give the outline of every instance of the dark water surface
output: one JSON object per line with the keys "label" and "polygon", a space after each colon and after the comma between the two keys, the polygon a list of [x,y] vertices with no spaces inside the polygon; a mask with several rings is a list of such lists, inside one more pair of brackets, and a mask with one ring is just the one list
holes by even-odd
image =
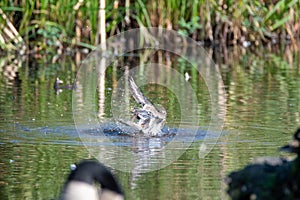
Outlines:
{"label": "dark water surface", "polygon": [[[164,87],[149,85],[143,86],[142,90],[151,101],[164,107],[168,113],[166,126],[176,128],[184,121],[183,127],[187,130],[200,128],[192,145],[176,160],[169,165],[158,170],[148,170],[154,162],[160,163],[161,156],[145,164],[145,156],[152,155],[169,141],[163,141],[158,138],[153,138],[145,143],[137,139],[115,135],[108,141],[96,141],[92,144],[102,149],[102,156],[109,155],[109,159],[118,162],[119,158],[110,153],[109,146],[119,146],[136,154],[132,169],[126,172],[118,169],[112,169],[120,181],[126,193],[126,199],[192,199],[227,199],[226,186],[223,180],[229,172],[240,168],[256,157],[265,156],[288,156],[278,152],[278,148],[286,143],[291,139],[293,132],[300,123],[300,66],[297,54],[271,53],[264,51],[254,53],[231,50],[226,54],[217,51],[207,50],[215,61],[222,75],[227,99],[225,107],[226,114],[223,134],[219,138],[215,146],[213,140],[207,145],[214,145],[213,149],[203,158],[199,158],[199,148],[210,122],[212,109],[210,95],[204,81],[188,63],[174,57],[169,65],[183,75],[187,72],[191,78],[187,81],[192,85],[198,100],[197,110],[191,110],[189,115],[182,117],[179,103],[175,95]],[[76,67],[72,58],[66,57],[59,62],[53,64],[38,60],[16,58],[12,56],[5,56],[0,58],[0,192],[0,199],[54,199],[58,196],[65,179],[69,171],[70,164],[86,158],[91,158],[95,155],[83,144],[84,138],[80,138],[74,125],[72,102],[72,90],[64,89],[60,92],[55,92],[53,88],[54,81],[57,76],[67,84],[71,84],[75,79]],[[107,123],[112,117],[112,109],[111,98],[119,79],[126,69],[122,67],[131,62],[126,60],[107,68],[105,78],[104,101],[101,101],[101,95],[97,93],[95,115]],[[155,60],[159,60],[166,65],[164,54],[154,54],[147,58],[142,54],[143,59],[138,60],[138,64],[142,60],[146,63]],[[171,80],[175,77],[158,75],[158,79]],[[98,132],[87,129],[88,136],[94,136]],[[199,122],[195,128],[193,123],[189,124],[196,116]],[[190,97],[186,95],[186,104],[191,103]],[[88,91],[83,91],[83,100]]]}

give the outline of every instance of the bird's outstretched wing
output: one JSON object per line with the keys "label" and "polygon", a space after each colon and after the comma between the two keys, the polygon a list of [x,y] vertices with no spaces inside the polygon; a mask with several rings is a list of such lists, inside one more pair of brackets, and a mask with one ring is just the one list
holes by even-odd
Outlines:
{"label": "bird's outstretched wing", "polygon": [[130,122],[126,123],[122,123],[124,124],[134,128],[140,132],[142,132],[146,135],[151,136],[159,135],[162,133],[161,129],[162,129],[165,123],[166,117],[166,113],[164,109],[157,110],[149,100],[144,96],[135,83],[133,78],[129,77],[128,81],[129,81],[130,92],[137,103],[139,103],[142,107],[143,108],[135,109],[133,113],[134,115]]}
{"label": "bird's outstretched wing", "polygon": [[136,102],[143,106],[146,104],[151,105],[153,106],[149,100],[148,102],[148,100],[142,93],[135,83],[132,77],[130,75],[129,80],[130,91],[132,95]]}

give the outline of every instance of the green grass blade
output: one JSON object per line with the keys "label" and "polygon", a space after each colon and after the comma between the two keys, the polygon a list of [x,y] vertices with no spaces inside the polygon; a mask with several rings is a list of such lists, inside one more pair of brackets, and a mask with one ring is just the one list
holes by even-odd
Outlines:
{"label": "green grass blade", "polygon": [[279,8],[285,5],[285,0],[280,0],[274,7],[273,9],[268,12],[264,20],[265,22],[269,20],[277,10],[281,9]]}
{"label": "green grass blade", "polygon": [[291,16],[289,15],[285,17],[280,20],[276,21],[276,23],[275,24],[271,26],[271,29],[272,31],[283,25],[289,20],[290,20]]}

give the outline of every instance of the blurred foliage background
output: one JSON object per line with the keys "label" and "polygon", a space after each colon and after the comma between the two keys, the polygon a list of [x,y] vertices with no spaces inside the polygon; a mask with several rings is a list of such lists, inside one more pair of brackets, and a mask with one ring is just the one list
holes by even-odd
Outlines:
{"label": "blurred foliage background", "polygon": [[110,36],[129,29],[143,27],[160,27],[176,30],[185,35],[209,45],[238,45],[247,46],[251,44],[258,45],[271,43],[272,44],[296,44],[299,39],[300,27],[300,0],[241,0],[237,1],[227,0],[205,0],[179,0],[153,1],[139,0],[131,1],[105,0],[107,1],[95,0],[1,0],[0,5],[0,50],[16,50],[22,54],[44,51],[58,53],[83,47],[91,50],[99,42],[100,34],[100,2],[105,6],[105,35]]}

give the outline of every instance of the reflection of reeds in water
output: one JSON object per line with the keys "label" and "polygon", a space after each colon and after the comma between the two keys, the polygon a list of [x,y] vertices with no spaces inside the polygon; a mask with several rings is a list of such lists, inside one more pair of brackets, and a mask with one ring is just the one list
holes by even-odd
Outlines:
{"label": "reflection of reeds in water", "polygon": [[23,59],[21,59],[17,57],[14,55],[7,55],[9,56],[0,58],[0,73],[3,73],[4,79],[5,79],[7,84],[11,86],[13,85],[13,81],[17,78],[17,74],[19,70],[22,66]]}
{"label": "reflection of reeds in water", "polygon": [[[262,155],[275,155],[276,149],[265,147],[276,142],[277,147],[284,144],[281,128],[288,124],[293,126],[300,121],[299,112],[300,108],[299,55],[287,48],[274,52],[258,49],[254,53],[236,48],[228,48],[226,53],[220,52],[216,49],[209,50],[209,56],[214,59],[221,69],[223,80],[226,86],[227,102],[227,129],[233,130],[236,126],[240,127],[255,126],[255,130],[248,128],[240,128],[237,134],[230,134],[221,138],[219,143],[210,154],[209,153],[201,163],[198,158],[198,148],[187,151],[178,161],[163,170],[136,176],[135,183],[137,188],[132,195],[132,199],[138,197],[145,199],[143,195],[146,187],[151,193],[149,199],[193,199],[199,197],[204,198],[211,196],[219,199],[221,190],[222,178],[230,171],[235,170],[249,162],[249,159]],[[32,61],[15,61],[13,56],[1,57],[0,66],[0,96],[5,98],[1,98],[1,115],[7,120],[9,115],[13,115],[15,120],[24,119],[33,116],[45,126],[51,116],[53,125],[57,127],[57,121],[65,120],[67,112],[72,111],[70,94],[65,92],[59,96],[55,96],[52,89],[55,74],[64,75],[60,76],[65,82],[72,82],[70,60],[66,59],[55,67],[49,64],[42,63],[38,65]],[[23,198],[24,192],[16,193],[16,189],[20,188],[33,198],[50,199],[58,192],[68,170],[70,163],[79,158],[88,156],[85,147],[69,145],[69,139],[67,145],[17,145],[13,148],[10,144],[4,146],[7,151],[3,155],[3,160],[15,159],[15,163],[8,164],[3,163],[3,169],[7,173],[13,165],[20,168],[13,176],[6,176],[4,180],[8,189],[6,194],[16,198]],[[187,72],[191,77],[189,81],[198,93],[198,100],[203,111],[199,117],[205,121],[201,125],[210,122],[204,117],[210,114],[209,103],[206,98],[205,84],[196,78],[197,71],[193,70],[186,62],[181,62],[161,52],[153,54],[140,52],[137,58],[141,65],[151,61],[157,61],[162,64],[177,66],[180,72]],[[174,108],[177,104],[173,102],[175,98],[162,87],[157,87],[153,84],[141,88],[152,101],[156,101],[165,107],[170,117],[180,115]],[[108,67],[105,76],[105,112],[109,113],[111,106],[110,97],[111,93],[109,89],[115,90],[121,69],[117,66],[129,65],[124,58],[112,67]],[[4,81],[9,78],[3,73],[14,73],[18,72],[18,80],[22,83],[14,87],[14,94]],[[90,91],[77,84],[78,105],[83,103]],[[272,126],[278,134],[275,138],[271,135],[274,131],[257,130],[257,125]],[[161,187],[153,188],[153,183],[145,180],[152,180],[156,178],[157,182]],[[148,72],[155,73],[144,66],[140,68],[141,74]],[[28,159],[39,165],[33,166],[28,171]],[[156,98],[154,91],[167,96],[167,98]],[[36,190],[40,192],[33,193],[32,187],[35,183],[41,186]],[[248,142],[250,137],[255,136],[259,142]],[[166,77],[168,73],[158,74],[160,81]],[[6,70],[5,67],[13,64],[15,70]],[[123,176],[123,183],[128,183],[127,174]],[[68,125],[74,123],[70,115]],[[57,174],[58,179],[53,180],[53,174]],[[65,170],[56,173],[58,167]],[[116,162],[120,162],[113,157],[109,158]],[[41,114],[36,114],[32,111],[41,111]],[[52,141],[58,141],[55,134]],[[15,185],[9,181],[13,181],[21,184]],[[33,177],[25,181],[24,177]],[[143,152],[139,151],[141,160]],[[63,117],[59,117],[61,113],[65,113]],[[169,191],[176,191],[170,195]],[[159,198],[153,195],[160,194]],[[88,69],[85,73],[91,73]],[[168,121],[174,120],[168,117]],[[288,134],[286,141],[290,139]],[[131,98],[129,93],[127,99]],[[191,195],[189,198],[184,195]],[[122,150],[118,153],[122,155]],[[38,177],[35,181],[34,177]]]}

